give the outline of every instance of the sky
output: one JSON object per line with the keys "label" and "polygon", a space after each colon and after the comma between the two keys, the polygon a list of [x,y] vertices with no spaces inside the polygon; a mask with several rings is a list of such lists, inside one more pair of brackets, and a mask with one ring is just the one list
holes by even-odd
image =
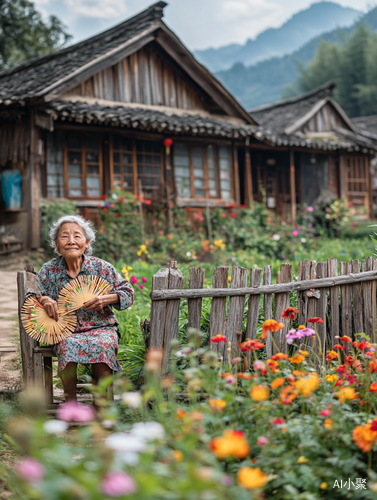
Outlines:
{"label": "sky", "polygon": [[[169,4],[164,10],[164,21],[180,38],[190,50],[218,47],[232,43],[243,43],[249,38],[253,38],[258,34],[268,28],[280,26],[295,13],[308,7],[315,1],[311,0],[165,0]],[[44,16],[57,15],[67,27],[69,33],[73,35],[73,42],[79,41],[104,30],[123,21],[154,3],[154,0],[33,0],[37,8]],[[365,12],[370,8],[377,4],[377,0],[336,0],[339,4]]]}

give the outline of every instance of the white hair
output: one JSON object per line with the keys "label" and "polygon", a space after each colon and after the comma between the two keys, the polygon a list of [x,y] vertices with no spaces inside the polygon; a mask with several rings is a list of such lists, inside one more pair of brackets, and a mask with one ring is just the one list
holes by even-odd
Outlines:
{"label": "white hair", "polygon": [[83,252],[87,255],[92,255],[93,251],[93,245],[95,242],[95,229],[93,223],[85,219],[80,215],[66,215],[61,217],[55,222],[50,226],[49,237],[50,235],[50,244],[56,253],[60,255],[60,253],[57,245],[57,241],[59,234],[60,229],[63,224],[68,223],[75,223],[83,229],[85,237],[87,242],[89,242],[89,247]]}

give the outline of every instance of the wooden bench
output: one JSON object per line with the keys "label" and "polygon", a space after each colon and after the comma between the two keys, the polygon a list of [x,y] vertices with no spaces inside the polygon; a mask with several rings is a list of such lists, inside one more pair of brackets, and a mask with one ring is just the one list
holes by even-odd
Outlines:
{"label": "wooden bench", "polygon": [[36,341],[27,334],[21,323],[21,309],[24,302],[25,294],[27,289],[37,290],[36,283],[36,273],[32,264],[28,264],[24,271],[17,272],[18,298],[19,330],[20,336],[20,346],[22,362],[23,380],[25,386],[44,387],[47,404],[53,404],[53,372],[52,361],[53,353],[51,347],[41,347],[37,341]]}

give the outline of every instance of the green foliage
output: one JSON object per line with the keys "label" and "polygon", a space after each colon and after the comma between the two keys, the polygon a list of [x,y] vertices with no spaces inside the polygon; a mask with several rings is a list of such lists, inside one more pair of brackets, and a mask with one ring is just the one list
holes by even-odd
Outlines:
{"label": "green foliage", "polygon": [[51,224],[64,215],[74,214],[78,213],[75,203],[69,200],[53,199],[44,198],[41,203],[41,243],[42,247],[45,251],[47,256],[52,257],[56,255],[50,245],[49,236],[49,231]]}
{"label": "green foliage", "polygon": [[43,20],[41,15],[35,8],[33,3],[27,0],[1,0],[0,5],[0,69],[3,70],[13,66],[31,58],[43,55],[64,46],[71,38],[62,22],[55,16],[50,16],[47,22]]}

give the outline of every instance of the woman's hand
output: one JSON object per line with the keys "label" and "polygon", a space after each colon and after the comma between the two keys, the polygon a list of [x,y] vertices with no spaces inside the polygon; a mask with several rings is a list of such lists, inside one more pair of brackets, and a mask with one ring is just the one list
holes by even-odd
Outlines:
{"label": "woman's hand", "polygon": [[41,297],[40,297],[39,301],[42,305],[44,309],[50,317],[58,321],[59,317],[58,309],[58,305],[56,301],[51,298],[47,296],[43,296]]}
{"label": "woman's hand", "polygon": [[86,310],[96,311],[98,312],[108,305],[114,304],[118,304],[119,302],[119,298],[118,294],[110,294],[106,295],[101,295],[94,298],[84,303],[83,306]]}

